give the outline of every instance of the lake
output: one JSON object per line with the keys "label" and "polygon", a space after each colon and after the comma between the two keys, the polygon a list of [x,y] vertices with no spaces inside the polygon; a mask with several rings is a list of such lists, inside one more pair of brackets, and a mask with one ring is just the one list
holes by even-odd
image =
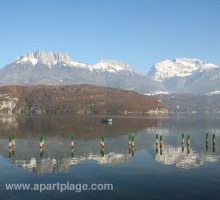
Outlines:
{"label": "lake", "polygon": [[[174,116],[152,117],[126,117],[114,116],[112,125],[99,123],[102,116],[13,116],[1,115],[0,121],[0,199],[15,200],[22,199],[46,199],[125,199],[147,199],[151,200],[167,199],[172,200],[193,199],[220,199],[220,149],[220,116]],[[62,192],[58,190],[18,190],[6,190],[6,184],[21,184],[41,185],[64,184],[86,184],[90,186],[94,184],[109,184],[113,185],[113,190],[90,190],[84,191],[66,190]],[[15,147],[9,148],[8,136],[15,135],[16,141]],[[163,136],[163,146],[156,145],[156,134]],[[45,135],[45,147],[40,149],[39,140],[40,135]],[[129,147],[128,142],[129,135],[134,136],[134,147]],[[105,148],[100,148],[100,134],[105,137]],[[190,145],[187,147],[187,135],[190,135]],[[182,133],[184,133],[184,146],[181,145]],[[74,135],[74,147],[70,146]],[[206,145],[206,133],[208,133],[208,142]],[[215,143],[213,146],[213,134],[215,134]]]}

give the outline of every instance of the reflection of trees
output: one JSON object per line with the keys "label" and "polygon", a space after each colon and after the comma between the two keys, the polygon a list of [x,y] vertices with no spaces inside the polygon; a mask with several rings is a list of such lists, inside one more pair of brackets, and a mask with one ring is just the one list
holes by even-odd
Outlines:
{"label": "reflection of trees", "polygon": [[[157,119],[131,118],[121,118],[113,119],[113,125],[101,124],[100,119],[101,121],[102,116],[86,116],[76,115],[71,117],[69,116],[61,116],[63,117],[55,116],[39,116],[31,117],[21,116],[14,118],[15,122],[10,126],[5,127],[2,123],[2,131],[3,135],[7,135],[12,132],[18,137],[28,137],[37,136],[43,134],[45,134],[50,137],[68,137],[72,134],[78,137],[87,139],[97,137],[101,134],[104,134],[109,136],[120,135],[131,133],[143,129],[150,127],[156,127],[161,120]],[[14,123],[18,126],[13,126]]]}

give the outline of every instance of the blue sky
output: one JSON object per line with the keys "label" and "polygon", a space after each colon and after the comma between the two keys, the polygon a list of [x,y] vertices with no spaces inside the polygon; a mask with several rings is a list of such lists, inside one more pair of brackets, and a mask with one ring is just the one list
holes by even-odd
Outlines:
{"label": "blue sky", "polygon": [[0,67],[13,61],[17,56],[40,49],[51,51],[67,52],[73,59],[87,63],[94,64],[102,59],[114,59],[126,61],[139,72],[146,73],[153,64],[166,59],[171,59],[182,57],[197,58],[220,65],[220,1],[216,0],[124,0],[31,0],[21,0],[17,1],[9,0],[1,0],[0,5]]}

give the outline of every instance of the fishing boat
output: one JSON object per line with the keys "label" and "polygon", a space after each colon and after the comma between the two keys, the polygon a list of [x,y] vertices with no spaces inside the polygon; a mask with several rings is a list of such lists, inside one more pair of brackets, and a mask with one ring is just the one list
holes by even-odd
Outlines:
{"label": "fishing boat", "polygon": [[112,119],[110,118],[102,118],[101,121],[103,123],[108,123],[112,122]]}

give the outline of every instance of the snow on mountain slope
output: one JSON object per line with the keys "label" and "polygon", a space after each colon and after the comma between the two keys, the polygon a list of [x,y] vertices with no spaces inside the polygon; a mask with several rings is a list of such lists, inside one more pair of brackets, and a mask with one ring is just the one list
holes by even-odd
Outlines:
{"label": "snow on mountain slope", "polygon": [[170,60],[166,60],[162,62],[155,64],[151,69],[148,74],[150,77],[156,80],[163,81],[176,76],[180,77],[184,77],[189,76],[196,72],[202,72],[208,69],[216,68],[219,67],[215,65],[210,63],[207,63],[198,59],[180,58],[179,58],[172,61]]}
{"label": "snow on mountain slope", "polygon": [[30,63],[35,66],[36,64],[41,63],[48,65],[49,69],[50,68],[55,65],[61,63],[67,66],[72,67],[86,68],[91,69],[91,65],[89,65],[72,60],[67,53],[61,53],[47,52],[40,50],[39,50],[35,52],[28,53],[23,56],[18,57],[15,62],[18,63],[24,64],[26,63]]}
{"label": "snow on mountain slope", "polygon": [[121,61],[111,60],[101,60],[100,62],[93,66],[93,70],[98,71],[107,71],[112,73],[116,73],[120,71],[134,72],[132,68],[128,65],[130,64]]}
{"label": "snow on mountain slope", "polygon": [[166,91],[166,89],[161,82],[153,80],[153,79],[143,75],[137,73],[126,63],[121,61],[111,60],[103,60],[94,65],[84,64],[71,59],[66,53],[58,53],[41,51],[37,51],[33,53],[28,53],[24,55],[19,57],[13,62],[0,69],[0,85],[37,85],[41,84],[52,85],[61,85],[84,84],[89,84],[107,86],[124,89],[133,90],[144,93],[151,91]]}
{"label": "snow on mountain slope", "polygon": [[121,71],[133,72],[133,69],[126,63],[121,61],[111,60],[102,60],[98,63],[94,65],[90,65],[82,63],[76,61],[71,59],[68,54],[64,53],[44,52],[46,51],[37,50],[39,51],[37,51],[33,53],[28,53],[23,56],[18,57],[15,62],[15,63],[20,64],[30,63],[34,66],[39,63],[42,63],[46,65],[50,68],[57,64],[61,64],[65,66],[82,68],[86,68],[94,72],[102,72],[117,73]]}

